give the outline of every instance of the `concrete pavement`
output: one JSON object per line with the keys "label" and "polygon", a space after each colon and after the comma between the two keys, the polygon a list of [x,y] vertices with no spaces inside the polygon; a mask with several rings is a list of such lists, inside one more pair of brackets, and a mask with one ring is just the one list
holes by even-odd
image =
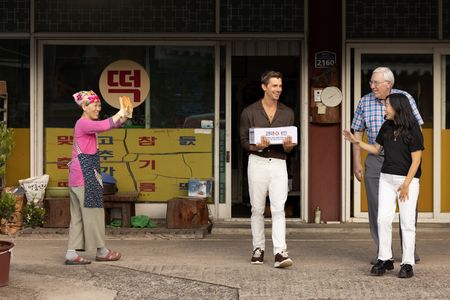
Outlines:
{"label": "concrete pavement", "polygon": [[[450,224],[418,224],[417,247],[422,261],[414,268],[416,275],[410,279],[397,279],[400,257],[398,231],[394,229],[393,242],[396,263],[394,270],[381,277],[369,277],[369,261],[374,255],[375,249],[366,224],[315,225],[311,224],[289,223],[287,240],[290,254],[294,261],[294,266],[287,269],[274,269],[269,228],[267,232],[265,265],[250,266],[251,239],[249,222],[215,224],[211,234],[201,239],[199,234],[185,232],[181,234],[123,231],[119,234],[110,231],[107,237],[107,247],[122,252],[123,257],[120,261],[111,263],[95,262],[86,266],[67,266],[63,265],[67,239],[66,232],[36,232],[32,234],[23,234],[16,238],[11,266],[9,286],[0,288],[0,299],[364,299],[388,298],[393,299],[450,299]],[[95,253],[87,252],[85,256],[93,260]]]}

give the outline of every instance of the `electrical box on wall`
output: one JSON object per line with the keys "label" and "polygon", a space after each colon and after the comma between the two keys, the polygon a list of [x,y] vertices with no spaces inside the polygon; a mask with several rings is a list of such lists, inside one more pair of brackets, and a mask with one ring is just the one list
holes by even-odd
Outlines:
{"label": "electrical box on wall", "polygon": [[310,122],[314,123],[325,124],[329,124],[340,123],[341,118],[340,117],[341,113],[340,104],[342,101],[342,94],[339,88],[332,86],[326,87],[312,87],[310,93]]}

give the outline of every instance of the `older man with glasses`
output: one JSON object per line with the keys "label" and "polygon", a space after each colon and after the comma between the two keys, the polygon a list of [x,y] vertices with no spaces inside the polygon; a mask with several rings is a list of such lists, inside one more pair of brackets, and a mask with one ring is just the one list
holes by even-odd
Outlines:
{"label": "older man with glasses", "polygon": [[[384,111],[384,101],[388,95],[395,93],[399,93],[403,94],[408,98],[415,117],[420,127],[424,123],[417,108],[414,98],[407,92],[393,88],[394,82],[394,76],[392,71],[386,67],[378,67],[372,73],[371,79],[369,83],[372,92],[362,97],[358,103],[351,126],[354,131],[355,138],[361,141],[366,130],[367,142],[374,145],[378,132],[385,120]],[[384,159],[383,155],[376,156],[369,153],[365,161],[365,170],[363,174],[361,159],[361,151],[358,145],[353,144],[353,168],[354,174],[358,181],[361,181],[364,176],[368,207],[369,223],[371,235],[377,247],[377,251],[376,255],[371,261],[372,265],[377,262],[379,245],[378,228],[378,198],[379,180],[382,166]],[[415,252],[415,259],[417,263],[420,259]]]}

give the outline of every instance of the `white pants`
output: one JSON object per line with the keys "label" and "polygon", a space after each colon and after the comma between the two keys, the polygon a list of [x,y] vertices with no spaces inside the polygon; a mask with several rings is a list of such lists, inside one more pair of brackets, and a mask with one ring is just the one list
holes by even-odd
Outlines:
{"label": "white pants", "polygon": [[[405,176],[394,175],[381,173],[380,178],[379,190],[378,213],[379,254],[377,259],[384,260],[388,260],[392,258],[392,222],[395,215],[396,205],[396,201],[399,195],[398,189],[404,181]],[[414,265],[415,261],[414,257],[416,229],[415,225],[416,217],[416,210],[420,184],[418,178],[413,178],[409,186],[408,200],[404,201],[398,201],[402,235],[402,264],[407,264]]]}
{"label": "white pants", "polygon": [[285,160],[272,158],[265,158],[250,154],[248,164],[248,180],[250,199],[252,207],[251,225],[253,240],[253,249],[258,247],[264,250],[265,246],[264,219],[264,212],[267,193],[269,194],[272,219],[272,232],[273,250],[274,254],[287,249],[285,238],[286,232],[285,212],[284,208],[288,192],[288,178]]}

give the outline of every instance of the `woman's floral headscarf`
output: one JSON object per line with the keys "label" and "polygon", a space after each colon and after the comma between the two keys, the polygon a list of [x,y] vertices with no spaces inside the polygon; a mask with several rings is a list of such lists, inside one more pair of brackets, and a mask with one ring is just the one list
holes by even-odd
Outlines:
{"label": "woman's floral headscarf", "polygon": [[84,103],[85,105],[89,105],[91,103],[96,102],[100,102],[100,99],[96,93],[91,90],[89,91],[80,91],[72,95],[76,103],[80,106]]}

